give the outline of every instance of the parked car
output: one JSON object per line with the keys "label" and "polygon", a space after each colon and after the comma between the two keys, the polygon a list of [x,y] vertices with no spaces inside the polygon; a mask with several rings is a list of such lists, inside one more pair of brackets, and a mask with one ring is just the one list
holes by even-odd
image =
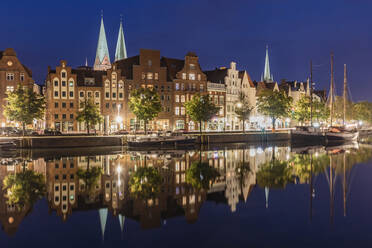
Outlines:
{"label": "parked car", "polygon": [[[25,131],[25,135],[32,136],[36,136],[40,134],[36,131],[31,129],[26,129]],[[21,132],[22,134],[22,129]]]}
{"label": "parked car", "polygon": [[58,135],[62,135],[62,133],[58,130],[50,128],[48,128],[44,130],[44,135],[51,135],[53,136]]}
{"label": "parked car", "polygon": [[19,129],[15,127],[1,127],[0,130],[0,135],[9,136],[15,136],[22,135],[22,130]]}
{"label": "parked car", "polygon": [[129,132],[125,130],[118,130],[118,131],[111,133],[114,135],[125,135],[129,134]]}

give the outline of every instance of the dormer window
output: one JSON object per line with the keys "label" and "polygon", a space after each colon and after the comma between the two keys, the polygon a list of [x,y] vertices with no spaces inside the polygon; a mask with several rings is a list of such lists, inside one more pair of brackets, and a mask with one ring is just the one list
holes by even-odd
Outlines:
{"label": "dormer window", "polygon": [[194,70],[195,68],[195,64],[190,64],[189,67],[190,65],[190,70]]}
{"label": "dormer window", "polygon": [[23,83],[24,79],[24,73],[21,73],[20,76],[20,81],[22,81]]}

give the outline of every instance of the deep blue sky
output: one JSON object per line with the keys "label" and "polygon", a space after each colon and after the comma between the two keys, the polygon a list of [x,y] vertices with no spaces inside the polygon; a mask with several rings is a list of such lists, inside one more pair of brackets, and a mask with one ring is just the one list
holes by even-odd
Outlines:
{"label": "deep blue sky", "polygon": [[195,51],[199,56],[203,70],[226,65],[232,60],[237,62],[240,69],[246,69],[255,80],[259,80],[264,66],[265,44],[270,46],[271,69],[275,79],[304,80],[309,76],[309,62],[312,58],[314,65],[314,80],[319,82],[318,87],[329,89],[329,54],[332,49],[335,54],[335,69],[337,92],[341,93],[343,78],[343,63],[348,64],[349,80],[353,100],[372,100],[372,45],[370,45],[372,21],[372,2],[367,0],[337,0],[333,1],[317,0],[308,1],[290,0],[167,0],[133,0],[39,1],[19,0],[17,1],[2,1],[0,8],[0,50],[10,47],[14,47],[22,62],[32,69],[35,80],[39,83],[44,82],[48,65],[55,67],[63,57],[73,66],[83,65],[87,56],[90,66],[94,61],[100,22],[100,10],[104,9],[104,19],[111,59],[113,60],[119,24],[120,14],[124,14],[124,28],[127,47],[129,56],[137,55],[140,48],[160,49],[162,55],[181,58],[189,51]]}

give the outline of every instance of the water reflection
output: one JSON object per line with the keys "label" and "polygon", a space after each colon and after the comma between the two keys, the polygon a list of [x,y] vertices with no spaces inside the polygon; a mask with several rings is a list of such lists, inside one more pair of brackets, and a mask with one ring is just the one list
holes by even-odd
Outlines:
{"label": "water reflection", "polygon": [[[353,167],[372,158],[372,149],[365,145],[352,144],[333,148],[315,147],[292,149],[288,146],[227,148],[204,151],[132,152],[121,152],[114,154],[79,156],[52,156],[36,158],[31,154],[17,154],[12,157],[2,156],[0,171],[1,190],[0,195],[0,220],[4,231],[10,235],[14,234],[22,221],[32,210],[34,203],[42,197],[46,197],[50,211],[54,211],[65,222],[71,215],[80,210],[98,210],[103,239],[109,214],[116,216],[123,231],[126,217],[138,221],[143,229],[160,227],[170,218],[183,215],[188,223],[194,223],[198,218],[199,212],[204,202],[211,201],[227,204],[232,212],[237,211],[237,204],[241,201],[245,202],[255,187],[264,188],[267,209],[269,206],[269,194],[272,189],[285,189],[288,184],[310,184],[309,198],[311,207],[312,200],[316,195],[316,177],[323,175],[329,186],[331,221],[333,217],[335,182],[338,177],[342,182],[344,216],[347,212],[347,201],[351,182]],[[310,219],[313,214],[310,209]]]}

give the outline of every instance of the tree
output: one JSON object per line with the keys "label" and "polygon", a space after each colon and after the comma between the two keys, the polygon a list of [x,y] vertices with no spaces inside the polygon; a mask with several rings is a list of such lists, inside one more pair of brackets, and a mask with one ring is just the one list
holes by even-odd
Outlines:
{"label": "tree", "polygon": [[162,108],[160,100],[158,95],[155,90],[147,88],[139,88],[141,89],[136,89],[132,91],[129,101],[129,105],[130,109],[136,116],[140,120],[144,120],[144,129],[146,135],[147,133],[147,123],[157,117]]}
{"label": "tree", "polygon": [[102,122],[103,118],[98,107],[93,101],[92,99],[83,99],[85,100],[80,102],[80,109],[82,109],[77,112],[77,115],[76,120],[79,122],[85,122],[85,124],[88,134],[90,133],[90,127],[97,124]]}
{"label": "tree", "polygon": [[16,90],[12,92],[8,92],[6,100],[8,104],[4,106],[4,114],[10,121],[14,121],[21,122],[22,126],[22,133],[24,136],[26,125],[32,124],[35,119],[38,120],[44,118],[45,108],[45,98],[42,96],[36,93],[30,88],[25,88],[20,85],[18,85]]}
{"label": "tree", "polygon": [[32,170],[25,169],[24,165],[23,171],[19,173],[7,175],[3,181],[3,190],[6,190],[6,198],[8,198],[8,204],[12,205],[13,204],[21,208],[22,208],[26,205],[32,206],[35,202],[43,197],[46,191],[45,180],[43,175]]}
{"label": "tree", "polygon": [[[302,96],[299,100],[294,107],[294,111],[292,117],[297,120],[301,124],[309,122],[311,117],[311,108],[310,97],[308,96]],[[327,108],[324,102],[318,101],[316,100],[312,102],[313,107],[312,112],[313,121],[314,120],[327,120],[329,116],[329,108]]]}
{"label": "tree", "polygon": [[185,103],[186,112],[194,122],[198,122],[199,126],[200,134],[202,134],[202,122],[205,122],[210,120],[213,116],[217,114],[220,108],[213,103],[210,98],[209,95],[205,95],[195,94],[191,100]]}
{"label": "tree", "polygon": [[362,102],[355,103],[353,106],[353,115],[354,119],[365,122],[372,123],[372,103],[367,101],[360,101]]}
{"label": "tree", "polygon": [[89,198],[89,194],[94,190],[96,185],[98,184],[98,180],[99,178],[103,173],[103,172],[102,168],[98,167],[96,167],[90,168],[90,157],[88,156],[86,157],[87,161],[87,167],[85,170],[80,168],[78,169],[77,174],[78,178],[83,180],[85,184],[85,192],[88,197],[86,198]]}
{"label": "tree", "polygon": [[134,172],[129,181],[130,191],[136,198],[145,199],[153,198],[157,196],[159,194],[162,180],[160,175],[158,171],[153,167],[140,167]]}
{"label": "tree", "polygon": [[272,128],[275,129],[275,121],[280,118],[283,118],[289,116],[291,108],[292,98],[288,96],[283,92],[277,91],[272,91],[268,90],[261,93],[258,98],[257,105],[258,111],[264,115],[269,116],[272,120]]}
{"label": "tree", "polygon": [[248,119],[253,107],[251,107],[249,103],[246,99],[244,95],[241,95],[240,97],[240,101],[237,105],[237,108],[235,109],[235,113],[238,117],[243,123],[243,131],[245,134],[245,121]]}
{"label": "tree", "polygon": [[190,184],[194,189],[203,189],[207,190],[211,187],[210,186],[220,174],[219,173],[215,168],[209,166],[209,164],[204,162],[193,162],[186,172],[186,182]]}

